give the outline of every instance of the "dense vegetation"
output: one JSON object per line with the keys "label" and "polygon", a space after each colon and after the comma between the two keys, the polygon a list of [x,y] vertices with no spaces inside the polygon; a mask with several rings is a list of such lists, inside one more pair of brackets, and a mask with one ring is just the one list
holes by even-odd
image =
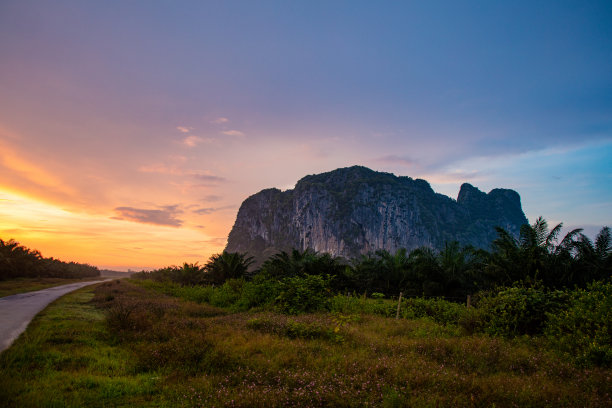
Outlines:
{"label": "dense vegetation", "polygon": [[521,229],[517,239],[499,227],[498,238],[493,241],[491,251],[460,246],[457,242],[447,243],[442,251],[435,251],[430,248],[420,248],[408,253],[404,248],[392,253],[382,250],[351,260],[335,258],[326,253],[320,254],[311,250],[301,251],[281,252],[270,257],[256,271],[248,272],[253,259],[244,254],[224,252],[213,256],[203,268],[193,264],[140,273],[140,277],[148,277],[157,280],[171,280],[183,285],[204,284],[220,284],[229,279],[244,278],[248,280],[279,279],[313,276],[326,277],[334,291],[364,293],[380,292],[388,296],[396,296],[401,292],[406,296],[442,297],[455,300],[465,300],[467,295],[519,282],[538,283],[549,289],[584,287],[591,282],[610,278],[612,271],[612,240],[609,227],[604,227],[593,242],[578,229],[571,231],[559,240],[562,223],[549,231],[546,221],[540,217],[533,225],[524,225]]}
{"label": "dense vegetation", "polygon": [[5,241],[0,238],[0,281],[22,277],[33,278],[76,278],[95,277],[100,275],[98,268],[87,264],[83,264],[72,262],[65,262],[52,258],[44,258],[39,251],[30,249],[13,240]]}
{"label": "dense vegetation", "polygon": [[135,274],[133,280],[114,280],[64,297],[43,312],[13,346],[0,355],[0,397],[6,407],[148,406],[153,407],[362,407],[464,407],[485,406],[508,407],[609,407],[612,403],[610,384],[612,360],[612,282],[610,278],[610,230],[604,227],[594,242],[574,230],[558,241],[559,226],[550,231],[541,218],[533,225],[524,227],[518,240],[501,230],[489,253],[449,243],[440,253],[424,248],[415,251],[377,252],[351,262],[311,251],[280,252],[252,271],[253,259],[244,254],[224,252],[213,256],[205,265],[188,264]]}
{"label": "dense vegetation", "polygon": [[[159,407],[538,407],[609,407],[612,402],[610,391],[610,369],[582,367],[562,359],[538,342],[525,338],[510,340],[479,333],[469,334],[453,322],[466,306],[441,300],[413,299],[403,305],[401,312],[406,319],[390,319],[382,315],[395,315],[397,301],[340,295],[330,298],[327,313],[288,315],[269,310],[238,312],[160,294],[159,290],[169,289],[201,291],[211,287],[180,285],[167,282],[117,280],[75,292],[55,302],[40,315],[10,349],[0,354],[0,400],[5,407],[97,407],[120,406]],[[571,325],[581,320],[581,314],[569,313],[576,319]],[[230,280],[215,291],[237,280]]]}
{"label": "dense vegetation", "polygon": [[[136,274],[135,278],[154,280],[149,287],[190,300],[236,311],[271,310],[292,315],[323,310],[344,313],[370,313],[411,318],[427,317],[440,323],[457,325],[470,333],[480,332],[507,338],[528,335],[550,339],[550,346],[581,364],[607,366],[612,365],[612,284],[610,280],[612,265],[610,231],[608,227],[602,229],[593,243],[577,229],[558,240],[561,224],[549,231],[545,220],[539,218],[534,224],[523,226],[517,240],[501,228],[490,252],[459,247],[456,243],[449,243],[440,253],[424,247],[411,252],[400,250],[393,254],[381,250],[350,262],[309,250],[278,253],[267,260],[255,271],[247,272],[252,259],[243,254],[224,252],[214,256],[202,267],[192,264]],[[403,301],[385,302],[381,299],[395,297],[402,292]],[[373,304],[366,302],[368,296],[381,301]],[[469,295],[472,308],[464,305]]]}

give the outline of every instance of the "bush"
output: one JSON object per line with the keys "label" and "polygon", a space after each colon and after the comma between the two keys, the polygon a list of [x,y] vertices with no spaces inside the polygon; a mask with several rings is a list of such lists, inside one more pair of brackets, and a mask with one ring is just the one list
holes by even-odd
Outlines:
{"label": "bush", "polygon": [[271,306],[276,300],[280,293],[280,286],[279,281],[262,279],[256,277],[254,281],[250,282],[246,282],[243,284],[240,297],[235,305],[236,310],[248,310],[252,308],[266,306]]}
{"label": "bush", "polygon": [[[134,312],[137,307],[136,303],[124,300],[120,300],[114,302],[107,310],[107,323],[111,329],[119,331],[132,329],[136,324],[136,320],[134,317]],[[114,301],[114,296],[113,298],[108,301]],[[109,300],[109,297],[105,298]]]}
{"label": "bush", "polygon": [[464,313],[459,317],[458,324],[468,335],[483,331],[485,324],[485,320],[483,311],[481,309],[473,307],[465,309]]}
{"label": "bush", "polygon": [[280,293],[276,299],[276,303],[278,307],[282,312],[290,314],[296,314],[315,311],[324,309],[328,306],[331,295],[330,282],[330,278],[317,275],[307,275],[303,277],[295,277],[287,278],[280,282]]}
{"label": "bush", "polygon": [[490,334],[505,337],[512,337],[522,335],[534,335],[541,334],[548,320],[548,316],[557,312],[563,308],[567,301],[567,293],[560,291],[546,291],[543,287],[534,286],[530,287],[522,286],[515,286],[501,290],[495,294],[482,297],[477,305],[482,313],[485,327],[484,331]]}
{"label": "bush", "polygon": [[572,292],[570,301],[567,309],[549,316],[549,320],[545,329],[545,333],[554,346],[561,351],[575,357],[576,361],[583,365],[595,365],[607,367],[612,366],[612,283],[594,282],[585,289],[577,289]]}
{"label": "bush", "polygon": [[219,287],[213,288],[209,299],[209,303],[214,306],[221,307],[228,307],[232,306],[239,301],[240,297],[241,297],[242,287],[245,282],[241,279],[228,279],[224,284]]}
{"label": "bush", "polygon": [[461,317],[465,314],[466,308],[463,304],[456,303],[437,298],[433,299],[417,298],[410,298],[402,302],[401,316],[408,319],[421,318],[429,318],[438,323],[445,324],[458,324]]}

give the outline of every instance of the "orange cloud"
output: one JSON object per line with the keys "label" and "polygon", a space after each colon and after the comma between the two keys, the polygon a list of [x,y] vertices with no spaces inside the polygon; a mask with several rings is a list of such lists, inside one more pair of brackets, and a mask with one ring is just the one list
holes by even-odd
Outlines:
{"label": "orange cloud", "polygon": [[[222,251],[226,238],[203,232],[216,230],[214,224],[206,224],[207,229],[195,228],[171,228],[158,222],[144,223],[126,219],[112,219],[110,214],[95,215],[73,212],[17,194],[7,192],[0,189],[0,238],[5,239],[13,238],[31,248],[40,250],[44,256],[52,256],[63,260],[89,263],[96,266],[123,269],[157,268],[184,262],[204,262],[210,255]],[[147,212],[157,210],[145,210],[127,207],[118,209],[124,215],[129,212],[135,217],[150,217],[154,218],[159,214]],[[157,208],[160,212],[168,214],[170,218],[179,212],[175,206]]]}
{"label": "orange cloud", "polygon": [[0,144],[0,172],[2,179],[0,182],[0,187],[13,191],[17,191],[32,196],[43,197],[64,203],[73,201],[73,198],[78,196],[76,190],[72,187],[46,169],[23,157],[17,150],[13,149],[5,144]]}
{"label": "orange cloud", "polygon": [[203,138],[198,136],[192,135],[185,137],[182,141],[183,144],[189,147],[194,147],[202,143],[211,143],[215,140],[213,139],[207,138]]}
{"label": "orange cloud", "polygon": [[231,136],[242,137],[246,134],[238,130],[228,130],[220,132],[225,135]]}
{"label": "orange cloud", "polygon": [[188,133],[192,130],[194,130],[194,128],[193,127],[177,126],[176,129],[183,133]]}
{"label": "orange cloud", "polygon": [[183,223],[183,221],[175,217],[179,214],[183,212],[176,206],[167,206],[161,209],[142,209],[130,207],[118,207],[114,209],[117,215],[116,217],[111,217],[114,219],[126,220],[148,224],[160,225],[165,226],[180,227]]}

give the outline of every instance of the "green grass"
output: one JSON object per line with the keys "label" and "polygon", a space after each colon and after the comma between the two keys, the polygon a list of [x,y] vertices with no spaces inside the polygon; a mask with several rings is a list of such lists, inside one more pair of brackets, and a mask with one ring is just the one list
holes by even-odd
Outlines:
{"label": "green grass", "polygon": [[317,406],[340,407],[531,407],[606,407],[612,404],[610,389],[612,371],[604,369],[583,369],[561,360],[536,340],[528,338],[512,341],[480,335],[467,335],[455,325],[445,325],[427,318],[399,320],[348,309],[344,312],[307,314],[288,316],[269,311],[234,312],[165,295],[155,290],[124,281],[112,281],[90,288],[86,288],[60,299],[43,312],[15,345],[0,356],[0,400],[7,406],[31,407],[110,406],[201,407],[306,407]]}
{"label": "green grass", "polygon": [[47,288],[72,283],[103,279],[101,278],[89,278],[75,279],[53,278],[17,278],[9,280],[0,281],[0,297],[44,289]]}
{"label": "green grass", "polygon": [[[34,319],[24,334],[17,339],[13,346],[0,355],[0,398],[3,407],[79,407],[126,406],[137,405],[155,397],[158,380],[150,373],[134,374],[129,350],[119,346],[107,328],[104,313],[90,302],[93,297],[92,288],[85,288],[65,296],[53,303]],[[153,406],[164,406],[161,400]]]}

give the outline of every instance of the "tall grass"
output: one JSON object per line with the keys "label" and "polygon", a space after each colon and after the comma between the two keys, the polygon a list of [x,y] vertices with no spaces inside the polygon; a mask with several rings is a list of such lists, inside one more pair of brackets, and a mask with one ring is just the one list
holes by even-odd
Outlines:
{"label": "tall grass", "polygon": [[103,406],[187,407],[403,407],[490,407],[606,407],[612,404],[609,388],[612,371],[601,368],[583,368],[562,360],[536,340],[511,341],[480,334],[468,335],[457,325],[439,323],[430,317],[397,320],[362,310],[383,310],[396,301],[355,297],[331,298],[335,311],[288,315],[271,310],[236,312],[160,294],[163,287],[143,287],[124,281],[99,284],[93,297],[90,288],[62,298],[42,314],[10,350],[0,355],[0,399],[6,407]]}

